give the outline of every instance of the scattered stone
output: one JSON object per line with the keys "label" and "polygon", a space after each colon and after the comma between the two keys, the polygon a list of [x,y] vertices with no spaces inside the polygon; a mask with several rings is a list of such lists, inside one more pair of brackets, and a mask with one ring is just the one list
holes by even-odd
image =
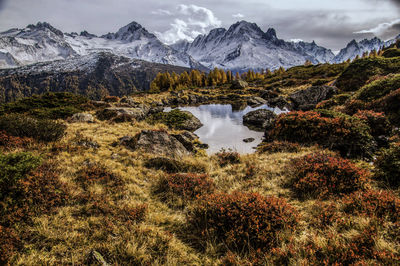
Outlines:
{"label": "scattered stone", "polygon": [[124,115],[129,116],[133,119],[138,120],[136,121],[143,120],[145,117],[146,113],[140,108],[132,108],[116,107],[112,107],[110,108],[106,108],[97,112],[96,115],[98,119],[103,120],[110,120],[119,116]]}
{"label": "scattered stone", "polygon": [[91,251],[89,255],[89,264],[99,264],[103,266],[108,266],[111,264],[108,264],[100,253],[95,250],[91,250]]}
{"label": "scattered stone", "polygon": [[83,140],[85,139],[81,140],[80,140],[76,142],[76,145],[87,148],[91,148],[96,149],[100,148],[100,146],[97,142],[88,140]]}
{"label": "scattered stone", "polygon": [[136,107],[139,103],[136,102],[133,98],[128,96],[129,97],[123,97],[120,101],[120,103],[125,104],[131,107]]}
{"label": "scattered stone", "polygon": [[249,106],[254,107],[268,103],[267,102],[267,101],[260,97],[252,97],[247,100],[248,105],[251,105]]}
{"label": "scattered stone", "polygon": [[303,111],[314,109],[317,104],[322,101],[330,98],[337,93],[337,88],[330,86],[312,86],[304,90],[296,92],[290,95],[290,98],[293,103],[294,110],[305,110]]}
{"label": "scattered stone", "polygon": [[268,102],[269,106],[273,107],[277,107],[283,110],[283,109],[287,109],[291,110],[292,108],[292,104],[287,101],[284,97],[280,96],[269,100]]}
{"label": "scattered stone", "polygon": [[75,123],[79,122],[84,123],[92,123],[94,122],[94,118],[91,114],[83,113],[77,113],[73,115],[69,120],[71,123]]}
{"label": "scattered stone", "polygon": [[254,111],[250,112],[243,116],[243,124],[252,126],[257,128],[264,129],[268,127],[272,124],[276,117],[275,113],[269,110],[263,109],[259,109]]}
{"label": "scattered stone", "polygon": [[244,89],[249,86],[247,82],[239,79],[240,80],[236,80],[232,81],[231,89],[237,90]]}
{"label": "scattered stone", "polygon": [[248,143],[250,143],[256,140],[253,138],[245,138],[247,139],[243,139],[243,142]]}

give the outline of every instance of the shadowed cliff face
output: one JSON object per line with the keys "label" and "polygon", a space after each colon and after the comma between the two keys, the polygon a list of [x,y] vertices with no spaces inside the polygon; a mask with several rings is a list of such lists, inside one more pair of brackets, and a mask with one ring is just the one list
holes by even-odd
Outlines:
{"label": "shadowed cliff face", "polygon": [[103,53],[99,54],[95,54],[84,57],[46,63],[40,63],[14,69],[0,70],[0,102],[5,102],[12,101],[19,98],[47,92],[70,92],[85,95],[92,99],[96,100],[108,95],[119,96],[128,95],[137,91],[143,91],[149,89],[150,83],[154,78],[158,72],[174,71],[178,73],[189,70],[185,68],[181,67],[159,64],[146,62],[113,55],[108,53]]}

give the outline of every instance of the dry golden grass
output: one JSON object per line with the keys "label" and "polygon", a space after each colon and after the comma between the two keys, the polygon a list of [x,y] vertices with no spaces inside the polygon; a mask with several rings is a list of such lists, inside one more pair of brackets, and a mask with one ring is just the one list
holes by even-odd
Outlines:
{"label": "dry golden grass", "polygon": [[[101,200],[107,207],[119,209],[123,206],[134,207],[140,204],[148,204],[147,214],[142,222],[126,223],[106,214],[85,214],[92,203],[73,203],[58,209],[55,215],[39,215],[34,218],[34,223],[24,230],[30,231],[35,238],[30,240],[23,252],[17,253],[13,260],[18,265],[43,265],[66,264],[80,265],[87,262],[91,250],[99,251],[110,264],[121,265],[221,265],[223,260],[223,245],[209,241],[203,250],[197,249],[187,229],[186,218],[186,209],[172,208],[166,203],[161,201],[153,192],[153,186],[164,172],[145,168],[143,162],[153,155],[129,150],[120,145],[114,146],[110,144],[127,135],[134,135],[143,129],[166,129],[163,125],[151,126],[144,122],[111,124],[98,121],[92,124],[80,123],[69,124],[67,133],[61,144],[75,145],[73,140],[78,137],[90,139],[98,143],[101,148],[95,149],[82,147],[72,151],[60,151],[55,159],[59,162],[61,181],[67,184],[73,198],[85,194]],[[289,260],[290,265],[308,264],[303,251],[305,245],[311,241],[323,249],[329,249],[331,235],[341,236],[337,241],[350,240],[359,234],[371,222],[370,218],[349,215],[346,225],[335,223],[325,228],[314,225],[316,199],[301,201],[292,196],[290,189],[285,185],[289,177],[287,166],[291,160],[311,152],[315,152],[318,147],[304,148],[298,153],[253,154],[241,156],[241,163],[219,167],[216,156],[193,156],[184,159],[194,164],[205,164],[207,172],[214,181],[217,191],[230,192],[236,191],[249,192],[257,192],[265,196],[283,197],[300,212],[302,218],[296,234],[283,236],[295,246],[296,253]],[[84,190],[76,180],[78,171],[90,163],[99,163],[121,178],[124,184],[111,191],[107,185],[95,183]],[[383,227],[375,241],[378,250],[389,250],[395,254],[399,253],[399,244],[385,237],[388,227]],[[288,242],[282,242],[280,248],[288,251]],[[270,260],[266,259],[267,263],[274,264]]]}

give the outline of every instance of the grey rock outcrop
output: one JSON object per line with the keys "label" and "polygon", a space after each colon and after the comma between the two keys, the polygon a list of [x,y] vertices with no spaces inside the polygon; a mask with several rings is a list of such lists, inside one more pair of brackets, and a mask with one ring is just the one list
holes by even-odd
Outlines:
{"label": "grey rock outcrop", "polygon": [[309,110],[314,109],[317,104],[322,101],[331,98],[337,91],[337,87],[327,86],[313,86],[304,90],[296,92],[290,95],[290,99],[293,104],[293,108],[296,110]]}
{"label": "grey rock outcrop", "polygon": [[269,110],[264,109],[261,109],[250,112],[243,116],[243,124],[257,128],[263,129],[268,127],[272,124],[276,117],[275,113]]}
{"label": "grey rock outcrop", "polygon": [[94,122],[94,118],[93,115],[85,113],[77,113],[75,114],[68,120],[72,123],[79,123],[77,122],[84,123],[92,123]]}
{"label": "grey rock outcrop", "polygon": [[140,150],[144,152],[162,156],[179,157],[185,156],[190,154],[190,152],[175,136],[171,135],[164,131],[144,130],[133,137],[124,137],[119,140],[121,144],[134,150]]}
{"label": "grey rock outcrop", "polygon": [[249,86],[247,82],[243,80],[239,80],[241,79],[232,81],[231,89],[237,90],[244,89]]}

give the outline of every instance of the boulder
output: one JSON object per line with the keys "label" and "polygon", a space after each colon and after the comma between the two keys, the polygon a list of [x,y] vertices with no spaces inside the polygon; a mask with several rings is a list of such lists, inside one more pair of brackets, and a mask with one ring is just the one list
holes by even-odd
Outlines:
{"label": "boulder", "polygon": [[273,98],[269,100],[268,101],[268,105],[271,107],[277,107],[283,110],[283,109],[287,109],[291,110],[292,108],[292,104],[289,103],[284,97],[280,96],[278,97]]}
{"label": "boulder", "polygon": [[188,115],[190,117],[184,121],[180,126],[180,129],[185,130],[191,131],[195,131],[203,126],[203,125],[200,120],[191,113],[188,111],[181,111],[184,113]]}
{"label": "boulder", "polygon": [[304,90],[296,92],[290,95],[290,99],[293,104],[293,108],[296,110],[307,110],[314,109],[317,104],[322,101],[330,98],[337,93],[337,88],[330,86],[313,86]]}
{"label": "boulder", "polygon": [[182,144],[188,151],[193,152],[195,149],[194,145],[194,141],[199,138],[193,133],[188,131],[184,131],[183,133],[179,134],[173,134],[172,136],[176,138],[178,141],[182,143]]}
{"label": "boulder", "polygon": [[252,97],[247,100],[248,106],[249,104],[252,108],[253,107],[265,104],[267,103],[267,101],[260,97]]}
{"label": "boulder", "polygon": [[179,140],[175,136],[171,135],[164,131],[147,130],[143,130],[134,137],[124,137],[119,140],[121,144],[134,150],[140,150],[144,152],[162,156],[179,157],[191,154]]}
{"label": "boulder", "polygon": [[243,116],[243,124],[245,125],[254,126],[252,127],[263,129],[268,127],[272,124],[276,117],[275,113],[269,110],[263,109],[260,109],[250,112]]}
{"label": "boulder", "polygon": [[116,107],[112,107],[110,108],[106,108],[97,112],[96,115],[98,119],[103,120],[110,120],[119,117],[123,116],[125,117],[129,116],[129,117],[138,121],[144,119],[146,114],[143,109],[139,108],[132,108]]}
{"label": "boulder", "polygon": [[247,138],[242,140],[244,141],[242,142],[249,143],[253,142],[256,140],[253,138]]}
{"label": "boulder", "polygon": [[92,123],[94,122],[94,118],[93,115],[85,113],[77,113],[73,115],[69,120],[71,123],[75,123],[79,122],[84,123]]}
{"label": "boulder", "polygon": [[232,81],[231,89],[237,90],[244,89],[249,86],[247,82],[243,80],[239,80],[241,79]]}
{"label": "boulder", "polygon": [[133,98],[128,96],[129,97],[123,97],[120,101],[121,104],[125,104],[131,107],[136,107],[139,103],[136,102]]}

